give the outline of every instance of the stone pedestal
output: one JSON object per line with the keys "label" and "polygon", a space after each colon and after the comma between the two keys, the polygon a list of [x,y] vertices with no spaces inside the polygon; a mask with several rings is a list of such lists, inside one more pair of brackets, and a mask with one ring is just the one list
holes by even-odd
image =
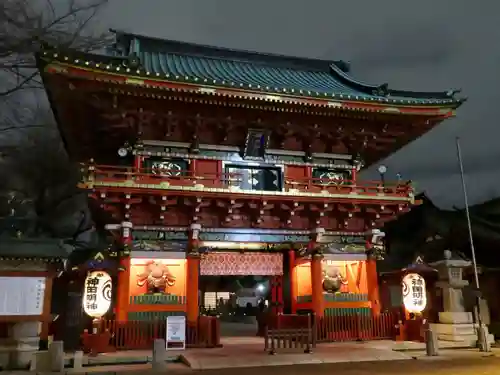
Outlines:
{"label": "stone pedestal", "polygon": [[161,339],[155,339],[153,344],[153,348],[152,365],[153,370],[158,371],[165,370],[167,366],[166,361],[167,357],[166,348],[166,344],[165,340]]}
{"label": "stone pedestal", "polygon": [[[462,279],[463,268],[471,266],[471,262],[461,259],[452,259],[451,252],[445,250],[445,259],[430,265],[438,270],[440,281],[435,285],[442,290],[444,312],[439,312],[439,323],[432,325],[432,329],[437,335],[439,340],[454,342],[458,345],[466,347],[476,347],[478,338],[477,330],[478,326],[473,323],[473,313],[465,311],[463,296],[463,288],[468,285],[468,281]],[[488,341],[493,341],[493,336],[488,334]]]}
{"label": "stone pedestal", "polygon": [[21,322],[17,323],[13,323],[9,331],[9,337],[5,339],[0,339],[0,367],[3,369],[29,369],[34,354],[38,351],[39,345],[39,334],[41,326],[41,323],[37,322]]}

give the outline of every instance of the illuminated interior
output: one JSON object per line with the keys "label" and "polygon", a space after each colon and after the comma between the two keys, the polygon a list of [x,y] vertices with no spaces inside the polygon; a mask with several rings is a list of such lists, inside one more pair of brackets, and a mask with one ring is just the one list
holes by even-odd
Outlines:
{"label": "illuminated interior", "polygon": [[[340,293],[352,293],[356,294],[363,293],[363,294],[367,293],[366,261],[341,261],[323,260],[322,263],[323,271],[328,273],[335,269],[347,283],[347,284],[341,286]],[[311,278],[310,261],[309,261],[296,265],[295,270],[297,279],[297,296],[308,296],[312,294],[311,285]]]}
{"label": "illuminated interior", "polygon": [[217,301],[220,301],[221,299],[225,302],[226,302],[231,299],[230,298],[230,293],[228,292],[205,292],[204,295],[204,307],[208,309],[216,309],[217,307]]}
{"label": "illuminated interior", "polygon": [[161,267],[163,272],[169,272],[171,279],[169,283],[165,288],[165,294],[169,295],[182,296],[186,296],[186,259],[153,259],[133,258],[131,259],[129,292],[131,296],[140,296],[148,293],[148,286],[147,275],[150,274],[151,267]]}

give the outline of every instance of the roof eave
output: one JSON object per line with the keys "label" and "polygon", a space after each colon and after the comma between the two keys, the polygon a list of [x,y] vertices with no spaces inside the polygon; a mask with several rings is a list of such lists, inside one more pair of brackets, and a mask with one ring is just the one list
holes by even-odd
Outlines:
{"label": "roof eave", "polygon": [[350,75],[334,62],[330,67],[332,73],[337,79],[358,90],[367,94],[374,95],[379,91],[387,96],[395,96],[406,97],[416,99],[445,100],[453,100],[455,103],[464,100],[460,98],[455,98],[455,94],[459,93],[462,90],[450,90],[439,92],[422,92],[407,90],[400,90],[390,89],[387,84],[378,85],[368,84],[357,80]]}
{"label": "roof eave", "polygon": [[[299,101],[296,103],[301,105],[300,101],[312,101],[316,105],[322,105],[326,107],[341,107],[343,103],[355,109],[356,104],[368,106],[375,112],[379,107],[381,111],[397,113],[399,108],[427,108],[431,111],[440,110],[453,110],[459,107],[465,100],[456,100],[443,103],[439,101],[426,103],[408,100],[406,104],[387,98],[383,101],[368,100],[362,97],[350,94],[326,93],[315,96],[310,93],[299,95],[295,90],[285,90],[276,92],[271,90],[267,91],[261,88],[258,92],[254,86],[250,91],[248,87],[237,87],[225,85],[215,82],[211,85],[196,82],[193,78],[189,81],[189,77],[162,77],[157,74],[153,75],[149,72],[138,69],[134,72],[130,69],[123,66],[123,59],[110,57],[111,60],[116,60],[114,65],[103,62],[96,63],[90,59],[97,57],[104,58],[104,56],[76,52],[79,58],[73,55],[70,59],[69,54],[62,56],[56,51],[44,51],[43,55],[37,57],[39,66],[46,66],[52,63],[62,65],[70,68],[123,78],[126,82],[128,79],[136,81],[129,83],[137,86],[137,81],[146,80],[150,82],[146,86],[150,88],[161,87],[168,84],[177,85],[184,85],[193,89],[198,89],[199,93],[212,94],[213,90],[231,91],[239,95],[243,93],[261,96],[268,101],[287,102]],[[41,68],[42,76],[45,72]],[[451,117],[447,113],[445,117]]]}

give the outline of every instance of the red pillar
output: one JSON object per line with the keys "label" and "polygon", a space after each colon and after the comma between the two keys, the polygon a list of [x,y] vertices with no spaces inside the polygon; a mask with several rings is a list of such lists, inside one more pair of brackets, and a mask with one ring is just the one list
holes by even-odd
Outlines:
{"label": "red pillar", "polygon": [[187,305],[186,311],[187,321],[193,323],[197,323],[199,314],[199,283],[200,261],[200,255],[198,251],[198,235],[201,228],[200,224],[192,224],[191,229],[190,238],[188,246],[187,263],[186,301]]}
{"label": "red pillar", "polygon": [[283,277],[282,275],[276,275],[271,278],[271,310],[273,314],[277,315],[283,313],[283,291],[282,287]]}
{"label": "red pillar", "polygon": [[143,167],[142,165],[143,161],[143,156],[139,155],[136,154],[134,158],[134,167],[136,170],[136,172],[140,173]]}
{"label": "red pillar", "polygon": [[291,307],[291,314],[295,314],[297,309],[296,307],[297,303],[298,289],[296,269],[296,263],[295,250],[291,249],[288,254],[289,258],[290,289]]}
{"label": "red pillar", "polygon": [[357,168],[355,167],[352,168],[351,177],[351,181],[353,185],[357,185]]}
{"label": "red pillar", "polygon": [[189,165],[189,172],[190,172],[192,177],[196,176],[197,168],[197,159],[191,159]]}
{"label": "red pillar", "polygon": [[319,254],[313,254],[311,261],[311,278],[312,300],[312,309],[316,316],[321,317],[324,315],[324,301],[322,281],[323,281],[322,268],[322,262],[323,256]]}
{"label": "red pillar", "polygon": [[325,231],[325,228],[316,228],[308,246],[309,253],[311,254],[311,279],[312,301],[312,309],[316,316],[321,317],[324,315],[324,307],[323,282],[323,278],[322,263],[323,255],[318,253],[316,249]]}
{"label": "red pillar", "polygon": [[368,294],[368,298],[371,303],[371,307],[373,315],[376,316],[380,315],[381,310],[380,295],[379,289],[377,269],[376,264],[376,259],[369,257],[366,262],[366,271]]}
{"label": "red pillar", "polygon": [[[116,319],[119,321],[127,321],[128,319],[129,294],[130,274],[130,254],[120,254],[120,268],[124,270],[118,272],[117,282],[116,313]],[[131,222],[124,222],[121,224],[122,234],[122,246],[130,252],[132,249],[132,236],[131,231],[133,226]]]}

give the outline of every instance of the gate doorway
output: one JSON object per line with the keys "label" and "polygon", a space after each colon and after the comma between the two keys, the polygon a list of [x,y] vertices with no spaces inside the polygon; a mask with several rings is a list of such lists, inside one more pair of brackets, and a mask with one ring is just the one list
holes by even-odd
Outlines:
{"label": "gate doorway", "polygon": [[241,253],[229,252],[225,253],[215,252],[203,257],[200,266],[200,314],[217,316],[221,323],[221,336],[256,336],[259,332],[259,322],[263,322],[264,317],[271,312],[277,313],[282,311],[283,307],[283,256],[279,253],[261,253],[255,252]]}

